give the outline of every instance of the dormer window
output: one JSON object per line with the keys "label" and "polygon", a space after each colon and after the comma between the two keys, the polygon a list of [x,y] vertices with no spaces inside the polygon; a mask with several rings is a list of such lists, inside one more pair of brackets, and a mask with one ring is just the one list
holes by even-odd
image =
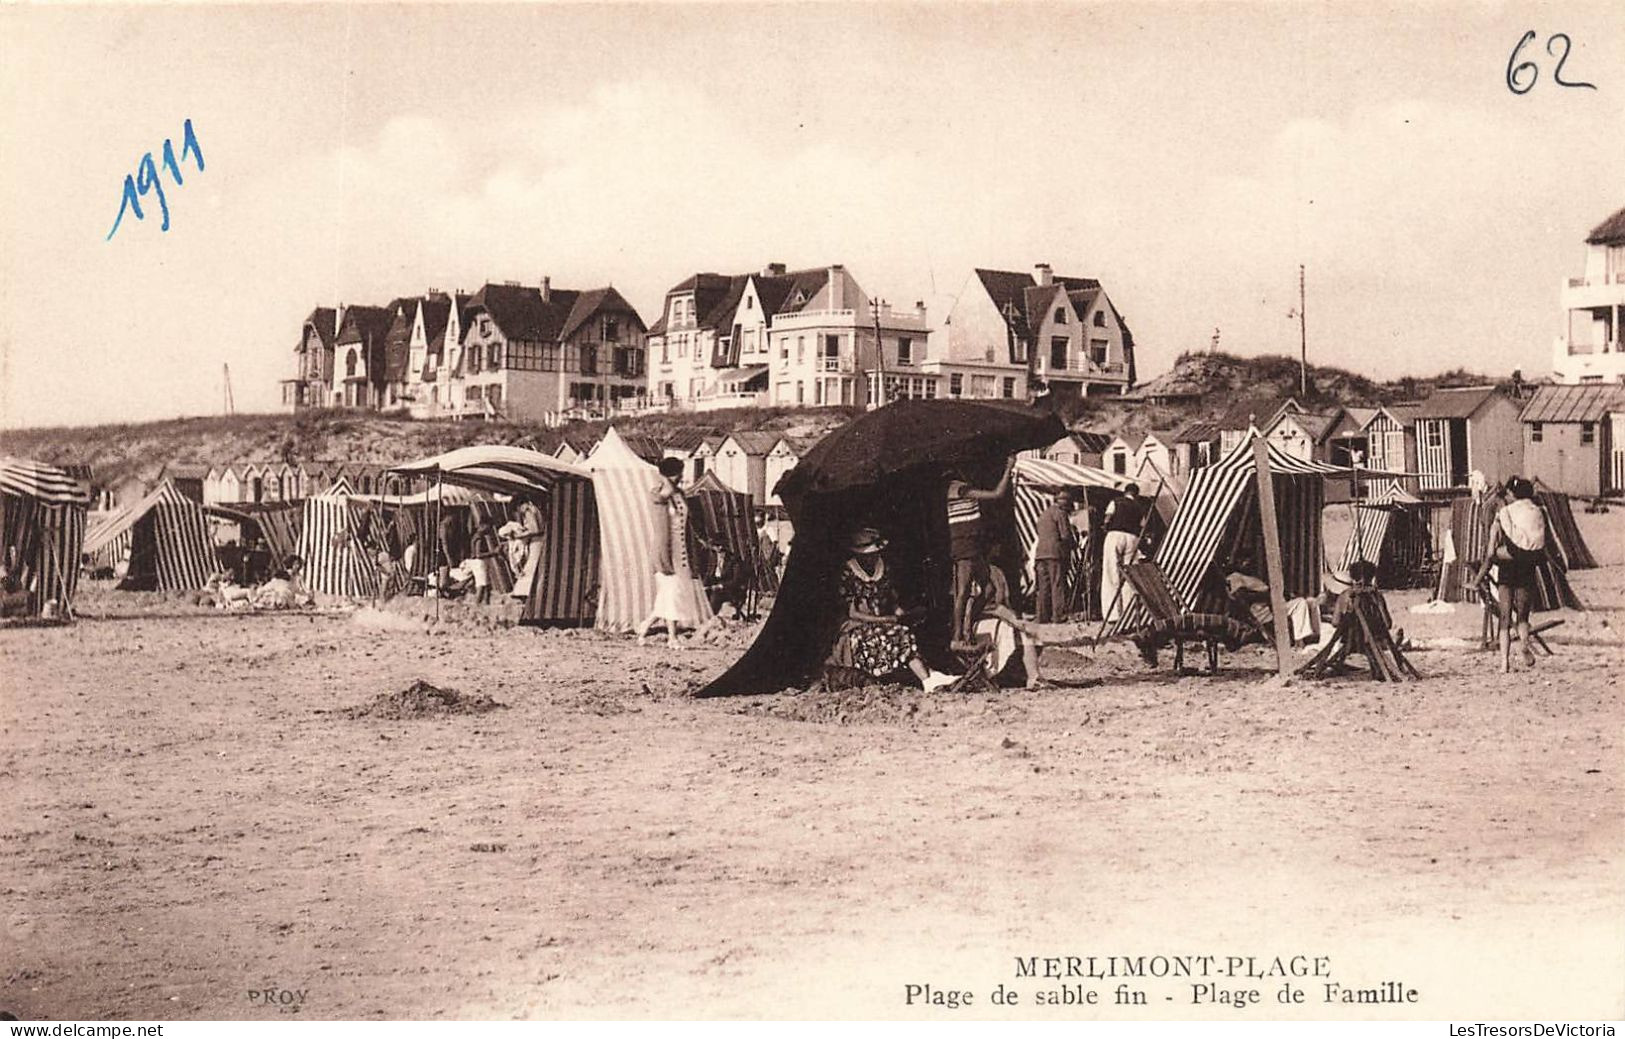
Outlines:
{"label": "dormer window", "polygon": [[1093,315],[1093,325],[1096,327],[1105,328],[1105,316],[1103,311],[1097,310]]}

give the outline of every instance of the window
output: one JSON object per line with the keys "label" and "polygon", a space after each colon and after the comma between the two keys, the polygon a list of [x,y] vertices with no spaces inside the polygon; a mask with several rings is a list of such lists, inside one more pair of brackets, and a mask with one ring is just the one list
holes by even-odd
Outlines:
{"label": "window", "polygon": [[487,388],[486,394],[486,398],[493,407],[499,407],[502,402],[502,385],[492,385]]}
{"label": "window", "polygon": [[1092,322],[1095,327],[1105,328],[1105,315],[1103,311],[1098,310],[1094,312]]}
{"label": "window", "polygon": [[356,374],[357,358],[357,352],[353,349],[348,351],[346,356],[345,371],[347,377],[352,377]]}
{"label": "window", "polygon": [[963,375],[959,373],[951,373],[949,381],[949,396],[955,398],[963,396]]}
{"label": "window", "polygon": [[1543,442],[1543,424],[1539,422],[1535,422],[1531,424],[1531,440],[1535,443],[1539,443]]}
{"label": "window", "polygon": [[1595,441],[1595,424],[1592,422],[1583,422],[1581,425],[1580,440],[1581,444],[1593,444]]}
{"label": "window", "polygon": [[1126,453],[1122,451],[1113,452],[1112,459],[1113,472],[1120,475],[1126,474],[1127,458]]}
{"label": "window", "polygon": [[971,397],[978,399],[987,399],[997,396],[997,378],[992,375],[973,375],[971,379]]}
{"label": "window", "polygon": [[669,364],[670,360],[670,356],[669,341],[663,336],[660,343],[661,355],[661,360],[663,364]]}
{"label": "window", "polygon": [[579,349],[580,371],[584,374],[597,374],[598,370],[596,344],[582,344]]}
{"label": "window", "polygon": [[925,385],[925,399],[936,399],[938,395],[939,385],[939,380],[935,378],[927,378]]}
{"label": "window", "polygon": [[501,343],[499,339],[490,343],[488,347],[488,368],[493,371],[498,370],[501,366]]}
{"label": "window", "polygon": [[1054,312],[1054,323],[1058,325],[1068,324],[1066,307],[1057,307]]}
{"label": "window", "polygon": [[750,296],[746,296],[745,301],[747,310],[754,310],[754,297]]}
{"label": "window", "polygon": [[481,369],[481,358],[482,352],[478,344],[474,344],[466,353],[467,369],[469,373],[478,373]]}
{"label": "window", "polygon": [[781,361],[787,361],[789,356],[789,336],[783,336],[780,342],[780,357]]}
{"label": "window", "polygon": [[488,317],[482,316],[479,320],[478,325],[479,331],[482,338],[489,335],[491,330],[491,325]]}
{"label": "window", "polygon": [[611,316],[606,316],[603,320],[603,327],[602,338],[608,342],[614,342],[618,341],[619,335],[619,327],[618,318]]}
{"label": "window", "polygon": [[1004,398],[1015,398],[1015,393],[1016,381],[1014,377],[1004,377],[1002,385],[1003,392],[1002,394]]}
{"label": "window", "polygon": [[465,390],[465,400],[472,402],[480,400],[482,391],[480,386],[476,385],[468,385]]}
{"label": "window", "polygon": [[1090,346],[1091,359],[1096,366],[1105,366],[1108,361],[1108,353],[1109,341],[1102,339],[1092,339]]}
{"label": "window", "polygon": [[694,474],[696,479],[703,476],[706,471],[706,463],[707,459],[703,456],[696,455],[693,459]]}
{"label": "window", "polygon": [[912,342],[911,338],[905,337],[900,337],[898,341],[897,354],[897,362],[899,366],[909,366],[913,364]]}
{"label": "window", "polygon": [[1428,422],[1426,426],[1426,445],[1431,449],[1441,449],[1443,445],[1443,430],[1440,422]]}
{"label": "window", "polygon": [[803,382],[798,380],[795,385],[796,389],[796,403],[800,404],[804,403],[804,386]]}
{"label": "window", "polygon": [[1058,370],[1063,370],[1067,368],[1067,363],[1070,340],[1065,337],[1054,337],[1051,342],[1050,357],[1050,368]]}

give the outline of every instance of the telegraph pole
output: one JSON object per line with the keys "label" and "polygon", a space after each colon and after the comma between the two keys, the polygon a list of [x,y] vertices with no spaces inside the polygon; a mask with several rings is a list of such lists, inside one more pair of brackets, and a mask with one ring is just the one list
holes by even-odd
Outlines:
{"label": "telegraph pole", "polygon": [[229,415],[234,415],[234,403],[229,368],[229,363],[223,363],[223,378],[224,414]]}
{"label": "telegraph pole", "polygon": [[880,314],[881,305],[886,301],[878,299],[871,299],[870,303],[873,325],[876,338],[876,349],[877,407],[889,402],[885,384],[885,368],[883,342],[881,335]]}
{"label": "telegraph pole", "polygon": [[1300,327],[1300,397],[1307,397],[1308,393],[1307,373],[1306,322],[1304,307],[1305,301],[1305,265],[1299,264],[1299,280],[1300,300],[1298,310],[1298,315]]}

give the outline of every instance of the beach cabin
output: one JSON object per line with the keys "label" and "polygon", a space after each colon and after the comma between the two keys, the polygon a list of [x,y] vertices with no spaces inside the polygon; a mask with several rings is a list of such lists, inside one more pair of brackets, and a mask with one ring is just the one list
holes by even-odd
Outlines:
{"label": "beach cabin", "polygon": [[1526,473],[1556,491],[1575,496],[1592,497],[1617,493],[1625,488],[1625,441],[1621,435],[1625,414],[1625,386],[1604,384],[1542,386],[1524,407],[1520,416],[1523,432],[1524,466]]}
{"label": "beach cabin", "polygon": [[1438,389],[1417,408],[1416,419],[1419,483],[1423,491],[1447,491],[1468,486],[1468,474],[1479,470],[1492,486],[1523,470],[1523,431],[1520,421],[1521,407],[1515,400],[1491,386]]}
{"label": "beach cabin", "polygon": [[775,434],[763,432],[738,432],[726,436],[717,448],[712,470],[729,489],[750,495],[753,505],[765,503],[765,466],[767,456],[778,440]]}

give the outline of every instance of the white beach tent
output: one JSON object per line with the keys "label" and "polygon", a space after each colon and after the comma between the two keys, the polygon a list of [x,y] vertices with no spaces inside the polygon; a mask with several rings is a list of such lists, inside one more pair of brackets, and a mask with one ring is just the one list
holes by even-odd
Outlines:
{"label": "white beach tent", "polygon": [[[663,532],[663,515],[649,495],[660,479],[657,468],[634,453],[612,426],[586,459],[585,466],[591,473],[599,511],[602,581],[596,628],[611,631],[630,631],[650,613],[654,600],[654,545]],[[702,594],[696,606],[701,623],[712,616]]]}

